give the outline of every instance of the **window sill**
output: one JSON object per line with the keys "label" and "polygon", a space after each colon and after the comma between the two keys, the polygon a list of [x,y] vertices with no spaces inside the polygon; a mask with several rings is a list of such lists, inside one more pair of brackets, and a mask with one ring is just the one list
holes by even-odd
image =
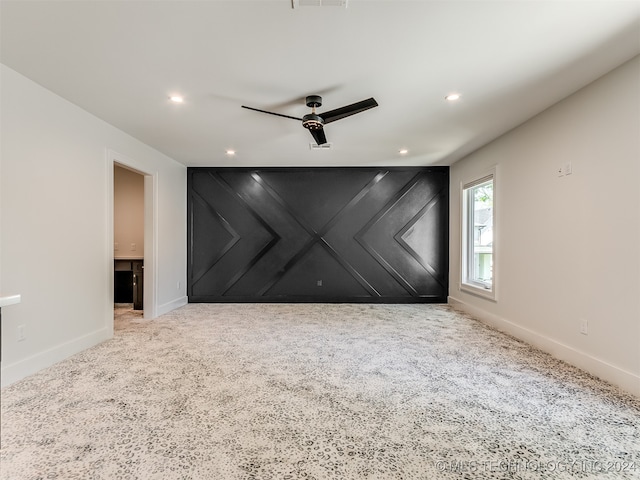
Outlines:
{"label": "window sill", "polygon": [[459,287],[461,291],[467,293],[496,302],[495,289],[486,289],[479,286],[473,285],[471,284],[461,283]]}

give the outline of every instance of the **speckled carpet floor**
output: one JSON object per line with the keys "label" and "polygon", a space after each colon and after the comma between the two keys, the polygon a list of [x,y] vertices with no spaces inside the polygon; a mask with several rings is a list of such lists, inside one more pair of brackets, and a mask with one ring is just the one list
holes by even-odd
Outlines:
{"label": "speckled carpet floor", "polygon": [[99,480],[126,479],[497,479],[640,478],[640,400],[442,305],[241,305],[191,304],[150,322],[128,308],[117,308],[116,337],[2,390],[0,478],[8,480],[65,479]]}

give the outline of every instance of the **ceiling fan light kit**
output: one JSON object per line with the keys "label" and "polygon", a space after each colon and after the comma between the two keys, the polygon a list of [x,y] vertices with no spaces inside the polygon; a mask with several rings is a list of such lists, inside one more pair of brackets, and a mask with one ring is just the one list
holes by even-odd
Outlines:
{"label": "ceiling fan light kit", "polygon": [[364,111],[379,106],[374,97],[342,107],[322,113],[316,113],[316,109],[322,105],[322,97],[318,95],[310,95],[306,97],[306,105],[312,109],[312,112],[301,118],[291,116],[263,110],[242,105],[243,108],[282,117],[301,121],[304,128],[308,129],[318,145],[328,143],[324,132],[324,125],[332,122]]}

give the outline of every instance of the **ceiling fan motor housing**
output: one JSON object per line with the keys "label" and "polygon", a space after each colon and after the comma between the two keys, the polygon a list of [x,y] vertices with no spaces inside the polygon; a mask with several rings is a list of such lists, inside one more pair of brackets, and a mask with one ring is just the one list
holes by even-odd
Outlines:
{"label": "ceiling fan motor housing", "polygon": [[310,130],[318,130],[323,128],[324,121],[319,115],[312,113],[304,116],[303,119],[302,125],[306,128]]}

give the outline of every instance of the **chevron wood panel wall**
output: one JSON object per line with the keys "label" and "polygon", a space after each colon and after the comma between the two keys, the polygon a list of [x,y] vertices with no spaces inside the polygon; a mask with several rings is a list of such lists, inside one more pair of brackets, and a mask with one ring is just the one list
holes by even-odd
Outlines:
{"label": "chevron wood panel wall", "polygon": [[423,168],[188,168],[188,295],[191,302],[446,302],[448,293],[448,223],[449,167]]}

